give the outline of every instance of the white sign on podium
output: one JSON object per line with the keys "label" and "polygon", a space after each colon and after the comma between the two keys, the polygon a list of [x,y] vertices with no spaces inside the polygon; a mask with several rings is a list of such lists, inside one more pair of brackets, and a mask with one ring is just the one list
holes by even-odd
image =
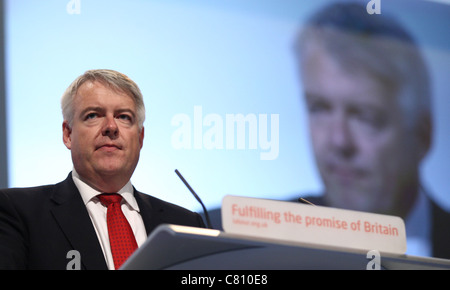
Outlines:
{"label": "white sign on podium", "polygon": [[298,203],[234,196],[227,196],[223,198],[222,209],[222,218],[223,228],[226,233],[293,242],[300,242],[309,244],[330,246],[344,248],[367,250],[376,250],[383,253],[405,254],[406,250],[406,235],[404,222],[400,217],[318,206],[314,206]]}

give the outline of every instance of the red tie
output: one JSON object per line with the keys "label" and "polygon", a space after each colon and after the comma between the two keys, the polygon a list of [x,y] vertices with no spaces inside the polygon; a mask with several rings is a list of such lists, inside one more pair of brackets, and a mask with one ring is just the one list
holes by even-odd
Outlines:
{"label": "red tie", "polygon": [[121,204],[122,196],[118,194],[100,194],[98,197],[103,205],[107,207],[107,224],[111,249],[115,267],[117,270],[137,248],[137,244],[131,228],[121,209]]}

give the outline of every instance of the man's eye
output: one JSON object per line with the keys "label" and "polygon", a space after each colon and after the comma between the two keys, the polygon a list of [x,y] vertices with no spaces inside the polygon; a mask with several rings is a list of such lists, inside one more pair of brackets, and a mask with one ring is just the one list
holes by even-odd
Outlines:
{"label": "man's eye", "polygon": [[97,117],[97,113],[90,113],[88,114],[87,114],[85,118],[86,120],[93,119]]}
{"label": "man's eye", "polygon": [[386,124],[388,120],[387,119],[387,115],[382,112],[376,110],[362,109],[354,109],[356,110],[350,112],[358,121],[374,129],[378,130],[383,128]]}
{"label": "man's eye", "polygon": [[131,116],[130,116],[126,114],[122,114],[117,117],[120,119],[126,121],[130,121],[132,120]]}
{"label": "man's eye", "polygon": [[328,103],[321,101],[313,101],[308,104],[308,109],[310,113],[318,113],[325,112],[329,110],[330,110],[330,106]]}
{"label": "man's eye", "polygon": [[380,129],[384,127],[386,123],[386,118],[383,118],[385,117],[378,115],[366,114],[362,114],[358,116],[357,116],[360,121],[365,123],[365,124],[374,128],[375,129]]}

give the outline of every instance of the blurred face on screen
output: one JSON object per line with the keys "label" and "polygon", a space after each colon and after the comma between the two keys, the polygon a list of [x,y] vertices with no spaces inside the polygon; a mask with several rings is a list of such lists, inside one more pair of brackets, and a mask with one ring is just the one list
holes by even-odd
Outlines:
{"label": "blurred face on screen", "polygon": [[95,188],[104,192],[116,192],[128,182],[138,162],[140,150],[143,144],[143,130],[139,128],[136,118],[136,107],[132,97],[124,93],[112,89],[99,82],[85,82],[78,90],[73,102],[74,110],[74,118],[71,128],[65,120],[63,127],[63,136],[65,145],[71,150],[74,167],[82,179]]}
{"label": "blurred face on screen", "polygon": [[303,83],[308,111],[310,132],[317,165],[326,188],[325,198],[331,206],[356,210],[394,214],[401,209],[403,204],[410,204],[407,194],[413,187],[409,188],[416,180],[417,160],[411,148],[411,139],[403,121],[402,111],[392,90],[376,78],[361,70],[357,72],[346,69],[320,48],[313,48],[305,58],[302,69]]}

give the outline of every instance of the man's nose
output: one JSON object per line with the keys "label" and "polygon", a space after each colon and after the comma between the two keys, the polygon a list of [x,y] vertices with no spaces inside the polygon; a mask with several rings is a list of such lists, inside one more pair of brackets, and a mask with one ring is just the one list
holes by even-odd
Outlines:
{"label": "man's nose", "polygon": [[105,120],[102,130],[102,134],[111,138],[117,138],[119,131],[119,129],[117,125],[116,120],[114,117],[115,116],[107,116],[106,115]]}
{"label": "man's nose", "polygon": [[331,132],[329,132],[329,138],[332,149],[341,156],[347,158],[351,157],[356,151],[356,147],[354,141],[354,137],[351,128],[350,119],[344,114],[337,114],[333,120],[333,123],[331,127]]}

